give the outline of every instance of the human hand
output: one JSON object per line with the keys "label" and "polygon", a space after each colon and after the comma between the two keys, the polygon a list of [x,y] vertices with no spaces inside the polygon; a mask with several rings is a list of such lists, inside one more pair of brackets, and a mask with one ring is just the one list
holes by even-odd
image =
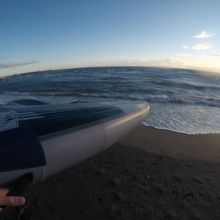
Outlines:
{"label": "human hand", "polygon": [[[8,189],[0,188],[0,206],[20,206],[24,204],[25,202],[25,198],[20,196],[7,196],[7,194],[9,191]],[[0,208],[0,213],[2,210],[2,208]]]}

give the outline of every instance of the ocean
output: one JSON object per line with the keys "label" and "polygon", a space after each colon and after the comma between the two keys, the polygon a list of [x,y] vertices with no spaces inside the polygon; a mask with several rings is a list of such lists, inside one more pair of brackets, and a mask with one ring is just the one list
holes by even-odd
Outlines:
{"label": "ocean", "polygon": [[211,74],[199,71],[180,69],[154,68],[146,67],[100,67],[98,68],[79,68],[48,71],[18,75],[8,77],[0,78],[0,104],[4,104],[15,99],[24,98],[33,98],[52,103],[61,103],[82,102],[93,101],[91,102],[110,101],[130,101],[134,100],[147,101],[151,107],[150,115],[144,121],[143,125],[189,134],[220,133],[220,74]]}

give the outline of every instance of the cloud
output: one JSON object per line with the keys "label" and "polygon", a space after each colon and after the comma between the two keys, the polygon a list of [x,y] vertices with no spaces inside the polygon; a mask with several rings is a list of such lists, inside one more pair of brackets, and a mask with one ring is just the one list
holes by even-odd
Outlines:
{"label": "cloud", "polygon": [[68,39],[72,39],[74,37],[71,35],[65,35],[64,38]]}
{"label": "cloud", "polygon": [[187,49],[189,48],[189,46],[184,44],[183,43],[182,48]]}
{"label": "cloud", "polygon": [[147,61],[144,63],[146,67],[147,66],[153,66],[160,67],[177,68],[188,68],[189,66],[189,60],[187,60],[191,58],[186,57],[182,57],[172,56],[174,57],[164,58],[165,59],[151,60]]}
{"label": "cloud", "polygon": [[220,53],[211,53],[207,54],[207,56],[214,57],[220,57]]}
{"label": "cloud", "polygon": [[192,49],[197,50],[207,50],[213,47],[212,46],[211,44],[203,43],[199,43],[197,44],[193,46],[192,45]]}
{"label": "cloud", "polygon": [[186,53],[176,53],[175,56],[180,57],[191,57],[193,55]]}
{"label": "cloud", "polygon": [[213,33],[209,33],[205,31],[202,31],[198,34],[193,36],[193,38],[204,39],[210,38],[215,36],[215,34]]}
{"label": "cloud", "polygon": [[37,63],[39,63],[39,61],[25,61],[21,62],[23,61],[18,61],[4,60],[0,60],[0,69],[11,68],[16,67],[29,65]]}

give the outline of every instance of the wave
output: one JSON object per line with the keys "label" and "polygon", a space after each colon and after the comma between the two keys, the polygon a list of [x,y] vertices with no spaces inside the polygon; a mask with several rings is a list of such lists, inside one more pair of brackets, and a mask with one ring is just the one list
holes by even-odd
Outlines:
{"label": "wave", "polygon": [[204,91],[208,90],[212,90],[216,92],[220,92],[220,86],[216,85],[200,84],[194,84],[189,82],[185,83],[176,82],[168,81],[170,82],[159,81],[161,82],[153,81],[152,84],[160,86],[168,87],[173,88],[181,88],[186,90],[190,89],[191,90],[200,90]]}
{"label": "wave", "polygon": [[205,100],[199,99],[201,100],[192,99],[194,100],[188,100],[181,97],[170,97],[166,95],[150,95],[144,96],[140,94],[129,94],[109,93],[104,93],[100,94],[94,93],[83,93],[79,94],[73,94],[76,95],[84,97],[92,97],[107,98],[120,99],[127,100],[146,101],[153,103],[164,103],[188,105],[211,106],[209,107],[220,107],[220,100],[218,99],[210,98]]}
{"label": "wave", "polygon": [[180,96],[173,94],[149,94],[137,93],[133,93],[127,94],[129,93],[108,92],[104,93],[101,90],[99,93],[87,92],[75,91],[77,92],[67,91],[56,91],[46,90],[48,91],[24,92],[5,92],[2,94],[8,95],[12,95],[16,96],[20,95],[25,96],[25,95],[30,96],[55,96],[60,97],[58,96],[82,97],[93,98],[91,97],[100,98],[106,98],[126,100],[146,101],[152,103],[160,103],[186,105],[211,106],[209,107],[220,107],[220,99],[216,98],[212,98],[208,97],[209,98],[193,97]]}

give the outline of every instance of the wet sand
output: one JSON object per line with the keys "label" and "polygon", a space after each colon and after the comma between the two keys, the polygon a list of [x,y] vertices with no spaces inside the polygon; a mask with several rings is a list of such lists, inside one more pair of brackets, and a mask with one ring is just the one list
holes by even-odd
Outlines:
{"label": "wet sand", "polygon": [[86,219],[176,219],[220,219],[220,135],[188,135],[141,126],[129,134],[122,140],[104,152],[52,177],[41,183],[31,186],[26,195],[28,201],[22,212],[22,219],[42,220],[51,219],[55,220]]}

